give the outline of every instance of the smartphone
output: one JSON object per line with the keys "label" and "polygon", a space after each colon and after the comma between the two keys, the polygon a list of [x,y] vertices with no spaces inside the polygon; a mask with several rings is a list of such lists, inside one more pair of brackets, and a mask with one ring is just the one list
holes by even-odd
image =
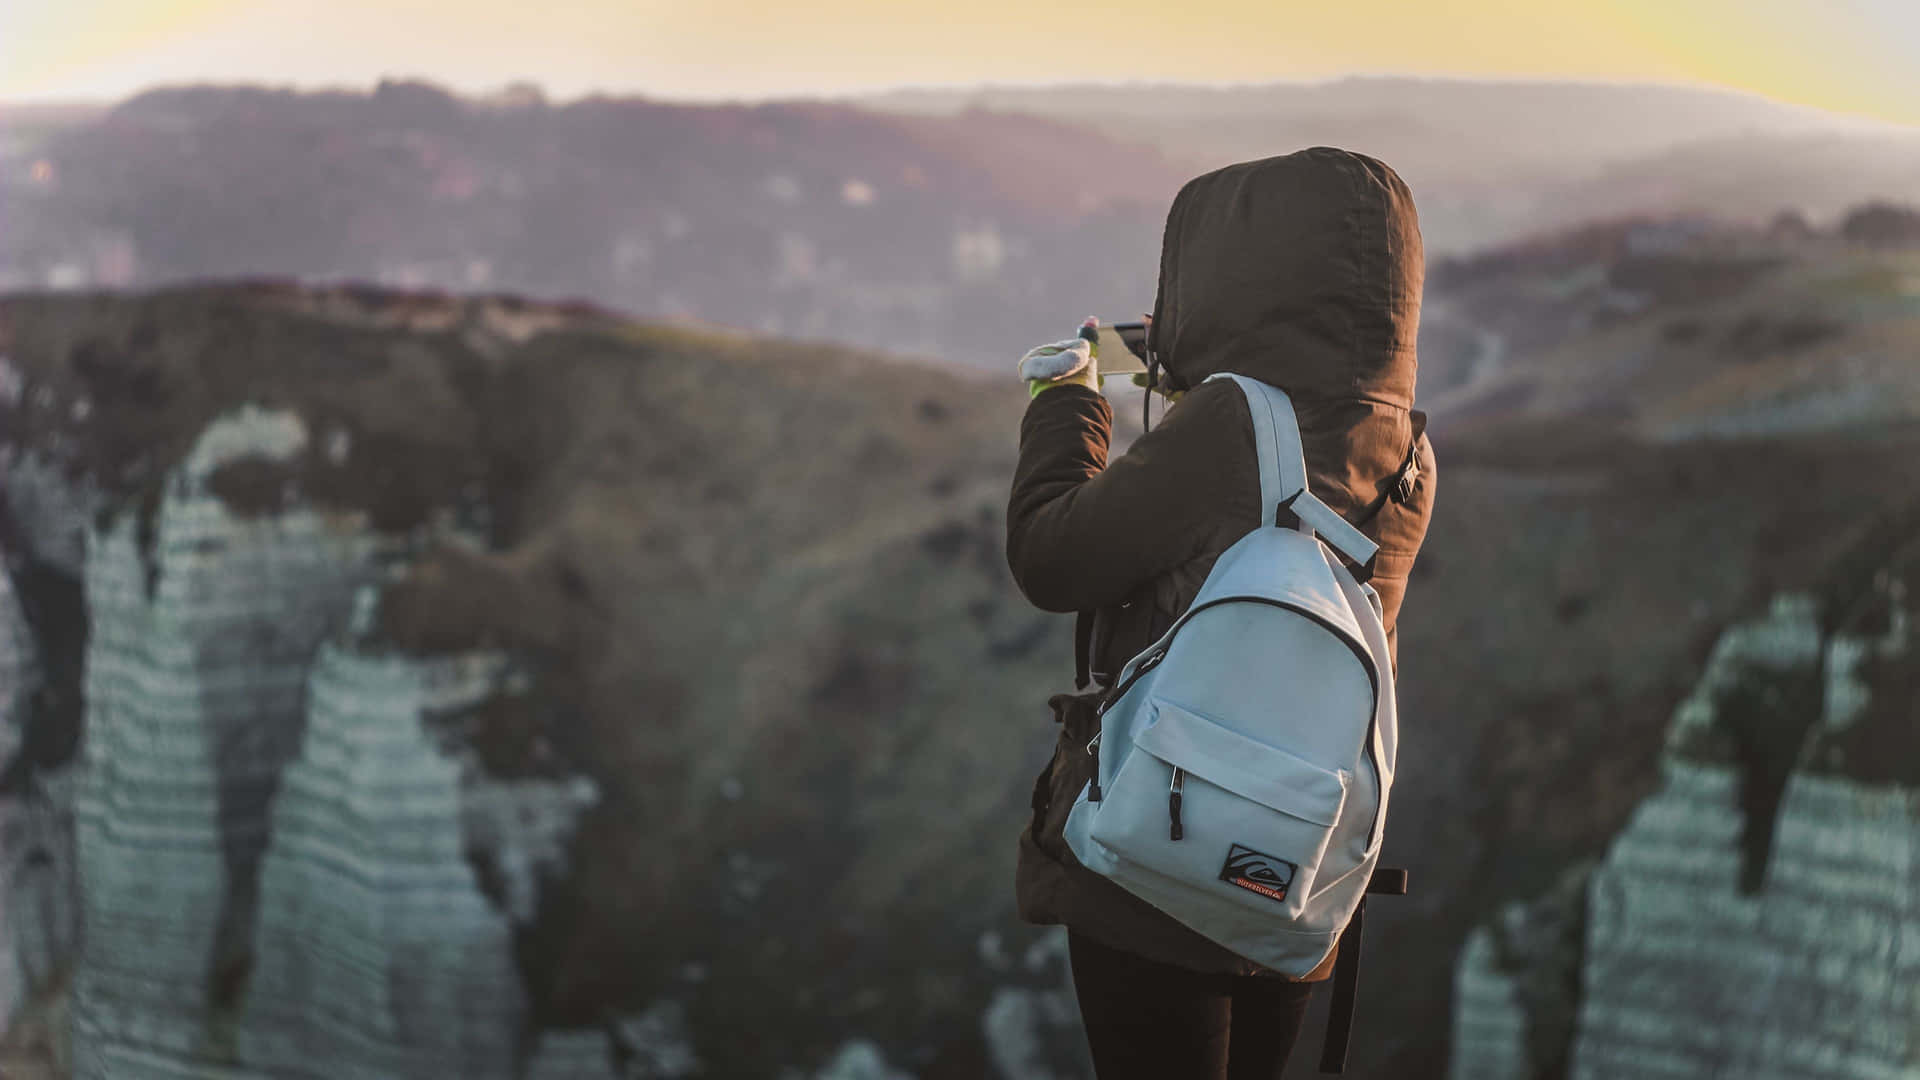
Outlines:
{"label": "smartphone", "polygon": [[1146,371],[1146,346],[1147,326],[1141,322],[1102,324],[1098,332],[1098,364],[1102,376],[1131,374]]}

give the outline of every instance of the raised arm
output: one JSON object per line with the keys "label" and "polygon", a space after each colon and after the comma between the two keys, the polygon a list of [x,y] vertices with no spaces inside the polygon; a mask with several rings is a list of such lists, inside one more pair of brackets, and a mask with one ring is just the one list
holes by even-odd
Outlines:
{"label": "raised arm", "polygon": [[1257,521],[1257,491],[1222,490],[1219,467],[1233,455],[1253,456],[1251,429],[1238,389],[1224,382],[1199,387],[1120,457],[1109,463],[1112,410],[1102,395],[1084,387],[1060,387],[1035,396],[1022,421],[1020,451],[1008,506],[1008,564],[1021,591],[1040,609],[1059,612],[1093,609],[1119,603],[1142,583],[1219,546],[1214,535],[1223,520]]}

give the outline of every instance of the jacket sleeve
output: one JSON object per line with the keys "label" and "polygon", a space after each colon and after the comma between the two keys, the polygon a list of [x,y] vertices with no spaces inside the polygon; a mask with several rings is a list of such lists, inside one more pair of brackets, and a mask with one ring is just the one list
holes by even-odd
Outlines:
{"label": "jacket sleeve", "polygon": [[[1247,442],[1243,455],[1252,458],[1251,425],[1223,423],[1219,390],[1197,388],[1155,428],[1135,441],[1124,455],[1108,463],[1112,410],[1102,395],[1082,387],[1060,387],[1035,396],[1025,413],[1008,513],[1007,561],[1022,594],[1042,610],[1061,612],[1095,609],[1119,603],[1141,584],[1203,553],[1223,512],[1219,465],[1238,439]],[[1248,519],[1257,517],[1257,494],[1246,495]]]}

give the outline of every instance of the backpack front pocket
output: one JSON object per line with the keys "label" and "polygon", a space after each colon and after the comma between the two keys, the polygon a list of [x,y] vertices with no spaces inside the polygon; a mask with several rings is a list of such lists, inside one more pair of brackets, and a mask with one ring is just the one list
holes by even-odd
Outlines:
{"label": "backpack front pocket", "polygon": [[1237,732],[1171,702],[1155,700],[1153,722],[1140,731],[1090,824],[1089,836],[1126,863],[1250,909],[1292,918],[1301,913],[1347,796],[1350,774],[1325,768]]}

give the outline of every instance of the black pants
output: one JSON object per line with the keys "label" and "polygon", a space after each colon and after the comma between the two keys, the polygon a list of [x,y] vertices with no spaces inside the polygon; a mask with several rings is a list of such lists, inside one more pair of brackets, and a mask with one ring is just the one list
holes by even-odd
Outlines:
{"label": "black pants", "polygon": [[1271,977],[1208,975],[1154,962],[1070,932],[1069,953],[1073,978],[1098,1080],[1273,1080],[1280,1077],[1300,1032],[1314,986]]}

